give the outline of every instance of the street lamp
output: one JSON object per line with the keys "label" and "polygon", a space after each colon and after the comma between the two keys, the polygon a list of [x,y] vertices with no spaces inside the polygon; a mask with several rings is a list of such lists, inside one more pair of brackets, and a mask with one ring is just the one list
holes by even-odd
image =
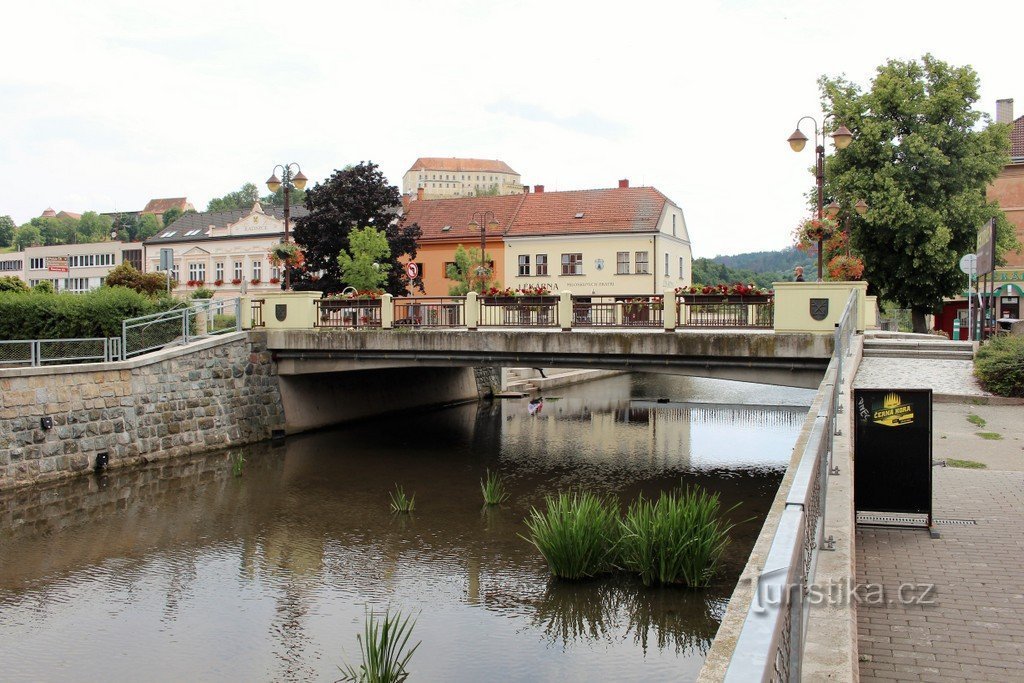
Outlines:
{"label": "street lamp", "polygon": [[[841,204],[833,200],[825,209],[825,213],[829,218],[834,220],[838,217],[842,210]],[[846,255],[850,256],[850,238],[849,221],[850,217],[848,213],[844,216],[842,224],[843,230],[847,233],[846,240]],[[858,215],[863,216],[868,212],[869,206],[864,199],[859,199],[854,205],[854,210]]]}
{"label": "street lamp", "polygon": [[[494,212],[490,210],[481,211],[473,212],[471,221],[468,226],[472,230],[480,230],[481,240],[480,246],[481,254],[480,258],[481,260],[477,271],[481,281],[481,290],[486,282],[486,275],[487,271],[486,262],[486,229],[497,229],[500,225],[497,221]],[[485,223],[489,215],[490,220]],[[479,222],[476,220],[479,215]]]}
{"label": "street lamp", "polygon": [[[798,120],[796,131],[787,139],[794,152],[801,152],[809,139],[800,131],[800,125],[806,118],[814,122],[814,134],[816,158],[817,210],[817,217],[819,222],[823,217],[824,181],[824,164],[825,150],[824,143],[825,131],[819,127],[818,122],[813,117],[805,116]],[[849,146],[853,136],[851,132],[841,124],[831,135],[835,149],[842,150]],[[817,281],[822,281],[823,270],[822,247],[823,238],[818,238],[818,272]]]}
{"label": "street lamp", "polygon": [[[308,179],[302,174],[300,166],[293,162],[287,164],[275,166],[271,176],[266,182],[268,188],[274,193],[283,186],[284,190],[284,243],[290,243],[289,225],[290,221],[290,190],[294,188],[300,190],[304,189]],[[290,263],[285,260],[285,283],[284,290],[290,290]],[[282,179],[278,178],[276,174],[277,169],[282,169]]]}

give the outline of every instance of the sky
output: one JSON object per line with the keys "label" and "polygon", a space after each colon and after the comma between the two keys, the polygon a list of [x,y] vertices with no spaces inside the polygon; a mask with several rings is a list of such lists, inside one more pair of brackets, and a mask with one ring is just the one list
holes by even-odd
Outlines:
{"label": "sky", "polygon": [[797,155],[785,143],[801,115],[821,119],[817,77],[842,75],[864,86],[886,59],[915,59],[928,52],[954,65],[971,64],[980,76],[981,96],[975,107],[994,116],[996,99],[1016,98],[1015,117],[1024,114],[1024,77],[1012,46],[1024,11],[1019,2],[818,1],[582,2],[553,0],[306,2],[37,0],[5,8],[4,61],[0,71],[0,211],[22,224],[48,207],[76,212],[140,210],[149,198],[187,196],[197,209],[248,181],[263,186],[276,163],[297,162],[313,183],[350,163],[373,160],[395,186],[418,156],[500,158],[521,174],[523,182],[556,190],[614,187],[619,179],[658,188],[683,209],[696,257],[788,247],[793,227],[809,214],[804,195],[813,185],[811,144]]}

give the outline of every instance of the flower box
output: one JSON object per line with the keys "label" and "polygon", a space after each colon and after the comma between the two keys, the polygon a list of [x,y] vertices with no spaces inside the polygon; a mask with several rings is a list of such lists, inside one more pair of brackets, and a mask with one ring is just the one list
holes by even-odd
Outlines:
{"label": "flower box", "polygon": [[236,286],[241,285],[242,281],[242,280],[238,278],[235,278],[231,280],[231,284]]}
{"label": "flower box", "polygon": [[261,284],[261,282],[262,282],[260,278],[253,278],[250,280],[250,284],[255,286]]}
{"label": "flower box", "polygon": [[221,279],[216,279],[213,284],[218,287],[223,286],[225,280]]}

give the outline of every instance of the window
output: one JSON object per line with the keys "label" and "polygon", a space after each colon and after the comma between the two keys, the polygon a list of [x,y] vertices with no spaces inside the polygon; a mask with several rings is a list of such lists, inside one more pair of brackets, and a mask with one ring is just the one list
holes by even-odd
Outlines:
{"label": "window", "polygon": [[142,259],[142,249],[130,249],[122,251],[122,262],[129,263],[138,270],[142,271],[143,266]]}
{"label": "window", "polygon": [[536,254],[536,275],[541,276],[541,275],[545,276],[548,275],[548,260],[546,254]]}
{"label": "window", "polygon": [[567,253],[561,255],[561,275],[583,275],[583,261],[581,253]]}
{"label": "window", "polygon": [[672,216],[672,235],[676,237],[676,216],[674,213]]}
{"label": "window", "polygon": [[180,282],[179,271],[179,266],[173,263],[171,273],[171,279],[177,282]]}
{"label": "window", "polygon": [[648,262],[649,252],[645,251],[635,252],[635,272],[638,274],[649,274],[649,264]]}
{"label": "window", "polygon": [[616,274],[630,274],[630,265],[629,252],[617,252],[617,265]]}
{"label": "window", "polygon": [[30,258],[30,269],[43,269],[45,266],[45,258]]}
{"label": "window", "polygon": [[450,267],[454,267],[456,265],[455,262],[444,262],[443,267],[442,273],[442,277],[446,279],[451,279],[448,274]]}
{"label": "window", "polygon": [[518,258],[518,272],[519,276],[530,276],[530,259],[529,255],[520,255]]}
{"label": "window", "polygon": [[252,280],[262,280],[262,261],[254,261],[252,264]]}
{"label": "window", "polygon": [[8,261],[0,261],[0,271],[20,271],[22,268],[23,260],[10,260]]}
{"label": "window", "polygon": [[80,293],[89,291],[89,278],[66,278],[64,281],[64,289],[71,292]]}
{"label": "window", "polygon": [[685,279],[685,273],[684,258],[679,256],[679,279]]}
{"label": "window", "polygon": [[166,238],[173,237],[176,233],[176,231],[166,231],[168,232],[164,232],[161,236],[161,238]]}
{"label": "window", "polygon": [[224,277],[224,262],[217,262],[215,265],[215,281],[223,281]]}
{"label": "window", "polygon": [[205,263],[191,263],[188,265],[189,271],[189,280],[199,282],[205,282]]}
{"label": "window", "polygon": [[242,262],[235,262],[234,265],[233,279],[241,281],[243,277],[243,266]]}
{"label": "window", "polygon": [[663,272],[666,277],[669,271],[669,258],[670,258],[668,253],[665,253],[664,263],[664,267]]}
{"label": "window", "polygon": [[193,236],[198,234],[203,230],[199,229],[194,229],[184,233],[184,236]]}

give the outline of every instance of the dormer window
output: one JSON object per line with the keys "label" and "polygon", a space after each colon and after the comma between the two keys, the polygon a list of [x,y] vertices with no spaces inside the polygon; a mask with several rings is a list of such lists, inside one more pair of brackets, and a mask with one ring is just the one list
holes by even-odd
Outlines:
{"label": "dormer window", "polygon": [[585,216],[584,212],[577,212],[574,217],[577,219],[581,219]]}
{"label": "dormer window", "polygon": [[442,232],[448,232],[451,230],[452,226],[450,225],[446,225],[441,228]]}
{"label": "dormer window", "polygon": [[184,233],[184,236],[191,236],[199,234],[203,230],[199,229],[194,229]]}
{"label": "dormer window", "polygon": [[173,237],[176,233],[176,231],[170,231],[163,233],[160,238],[168,238]]}

